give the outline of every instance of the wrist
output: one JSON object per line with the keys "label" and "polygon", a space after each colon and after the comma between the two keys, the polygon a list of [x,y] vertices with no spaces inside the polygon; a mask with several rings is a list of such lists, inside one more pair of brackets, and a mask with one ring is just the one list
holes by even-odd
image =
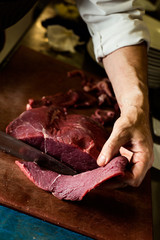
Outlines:
{"label": "wrist", "polygon": [[126,119],[125,122],[129,122],[127,123],[131,126],[135,126],[140,127],[138,126],[148,127],[149,125],[149,111],[147,111],[140,107],[135,105],[130,105],[130,106],[122,108],[121,113],[121,117],[122,119]]}
{"label": "wrist", "polygon": [[125,47],[117,50],[104,58],[103,61],[104,67],[112,84],[113,89],[118,103],[121,111],[126,110],[130,107],[134,106],[138,109],[142,109],[148,112],[149,110],[148,97],[147,74],[147,53],[145,45],[141,44],[142,45],[131,46]]}
{"label": "wrist", "polygon": [[142,90],[136,86],[135,86],[129,91],[123,92],[119,94],[118,93],[117,99],[121,112],[123,111],[127,111],[127,109],[134,107],[137,109],[141,109],[147,112],[149,112],[149,105],[148,96],[148,92],[147,88]]}

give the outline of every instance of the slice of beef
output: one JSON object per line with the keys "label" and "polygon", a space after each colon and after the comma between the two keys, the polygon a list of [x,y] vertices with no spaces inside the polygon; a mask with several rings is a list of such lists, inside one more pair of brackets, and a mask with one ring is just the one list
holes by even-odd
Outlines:
{"label": "slice of beef", "polygon": [[45,96],[43,97],[39,100],[29,99],[28,103],[26,107],[26,110],[43,106],[47,106],[64,107],[68,108],[72,107],[76,108],[81,107],[88,107],[93,106],[97,104],[97,100],[96,97],[93,96],[80,90],[74,90],[70,89],[68,92],[64,93],[58,93],[54,95],[50,96]]}
{"label": "slice of beef", "polygon": [[113,124],[113,123],[115,120],[116,114],[114,110],[97,109],[96,109],[94,113],[94,114],[91,115],[91,116],[94,120],[98,122],[104,126],[108,124]]}
{"label": "slice of beef", "polygon": [[81,70],[74,70],[67,73],[67,76],[71,78],[71,77],[73,78],[79,76],[81,80],[83,89],[85,92],[89,93],[93,96],[96,96],[98,103],[99,106],[114,106],[115,102],[116,104],[116,99],[114,93],[110,80],[107,77],[100,79],[97,77],[90,76],[85,74],[86,73]]}
{"label": "slice of beef", "polygon": [[105,78],[100,81],[92,83],[90,82],[85,83],[84,88],[83,86],[84,91],[89,92],[96,95],[98,99],[98,102],[99,106],[113,106],[116,102],[116,100],[113,91],[110,81],[106,78]]}
{"label": "slice of beef", "polygon": [[100,80],[101,79],[94,79],[92,78],[88,79],[86,78],[86,80],[82,82],[83,88],[84,91],[96,96],[97,96],[98,101],[98,105],[101,106],[114,106],[114,105],[116,102],[116,100],[111,83],[108,78],[104,78]]}
{"label": "slice of beef", "polygon": [[67,72],[67,77],[70,78],[76,77],[79,76],[80,77],[82,82],[86,81],[85,82],[89,79],[88,78],[86,74],[85,74],[83,70],[77,69]]}
{"label": "slice of beef", "polygon": [[126,165],[127,167],[128,160],[124,157],[119,156],[113,159],[104,167],[100,167],[91,171],[87,171],[73,176],[63,175],[53,172],[48,170],[42,169],[36,164],[31,162],[24,162],[16,161],[16,163],[25,174],[35,185],[44,190],[51,192],[56,198],[74,201],[82,200],[85,195],[90,191],[105,181],[116,176],[124,176]]}
{"label": "slice of beef", "polygon": [[96,161],[97,158],[104,144],[108,137],[106,130],[102,126],[92,119],[90,117],[76,114],[67,114],[65,110],[52,107],[42,107],[38,108],[34,108],[24,112],[16,119],[10,123],[6,129],[6,132],[16,138],[22,140],[27,143],[53,156],[72,167],[79,172],[81,172],[94,169],[98,167]]}
{"label": "slice of beef", "polygon": [[27,110],[34,108],[37,108],[43,106],[51,106],[51,105],[59,107],[67,107],[67,108],[74,105],[77,101],[79,98],[78,92],[70,91],[66,93],[59,92],[61,93],[57,93],[54,95],[48,96],[44,96],[40,99],[34,100],[36,99],[30,99],[29,98],[28,103],[26,107],[26,111]]}
{"label": "slice of beef", "polygon": [[[82,70],[74,70],[67,73],[67,77],[73,78],[79,76],[82,82],[82,89],[80,90],[71,89],[66,92],[62,92],[49,96],[45,96],[40,99],[29,99],[26,109],[27,110],[34,108],[37,108],[43,106],[51,106],[58,107],[73,108],[92,107],[105,108],[109,106],[111,108],[115,109],[117,114],[118,112],[119,114],[119,109],[112,87],[111,83],[108,78],[105,78],[101,79],[86,75]],[[116,105],[116,110],[115,108]]]}

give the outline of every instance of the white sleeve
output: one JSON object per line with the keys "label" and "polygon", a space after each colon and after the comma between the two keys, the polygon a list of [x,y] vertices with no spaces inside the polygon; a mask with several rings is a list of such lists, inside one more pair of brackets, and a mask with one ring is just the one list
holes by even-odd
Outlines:
{"label": "white sleeve", "polygon": [[116,50],[122,47],[126,46],[135,45],[140,43],[144,41],[149,45],[150,39],[148,30],[143,20],[144,10],[137,6],[136,1],[132,0],[77,0],[77,6],[81,15],[81,16],[86,23],[88,27],[90,34],[91,34],[94,47],[94,51],[97,61],[100,61],[103,57]]}

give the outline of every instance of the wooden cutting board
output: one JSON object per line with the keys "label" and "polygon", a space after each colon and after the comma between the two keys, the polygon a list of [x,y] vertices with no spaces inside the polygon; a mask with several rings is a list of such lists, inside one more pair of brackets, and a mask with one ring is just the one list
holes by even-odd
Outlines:
{"label": "wooden cutting board", "polygon": [[[89,193],[82,201],[78,202],[63,201],[56,198],[49,193],[38,188],[31,182],[27,178],[13,162],[17,159],[0,151],[0,203],[4,205],[23,212],[41,219],[96,239],[119,240],[152,240],[152,219],[151,196],[151,189],[150,174],[148,173],[140,188],[134,188],[128,187],[122,190],[111,190],[97,189]],[[25,110],[25,106],[29,98],[39,98],[45,95],[49,95],[72,88],[80,88],[80,83],[79,79],[66,79],[66,73],[75,68],[71,66],[48,57],[25,47],[21,46],[16,52],[10,61],[0,73],[0,130],[4,130],[8,123],[18,116],[22,112]]]}

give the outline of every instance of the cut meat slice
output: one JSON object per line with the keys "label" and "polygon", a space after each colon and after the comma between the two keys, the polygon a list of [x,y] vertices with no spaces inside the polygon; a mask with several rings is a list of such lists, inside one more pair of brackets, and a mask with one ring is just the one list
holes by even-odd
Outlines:
{"label": "cut meat slice", "polygon": [[83,89],[84,91],[93,95],[97,97],[99,107],[100,106],[115,106],[113,105],[117,102],[115,97],[113,89],[111,83],[108,78],[98,79],[100,78],[92,77],[87,75],[81,70],[74,70],[69,72],[68,72],[67,76],[71,78],[71,77],[74,78],[75,76],[79,76],[82,82]]}
{"label": "cut meat slice", "polygon": [[92,119],[96,120],[97,121],[104,126],[110,123],[113,123],[115,119],[116,114],[115,111],[111,110],[101,109],[96,109],[94,113],[94,114],[91,115]]}
{"label": "cut meat slice", "polygon": [[101,79],[91,76],[87,75],[81,70],[75,70],[68,72],[67,77],[69,78],[73,78],[79,76],[81,80],[82,89],[81,90],[73,89],[68,90],[68,92],[63,92],[57,93],[51,96],[45,96],[40,99],[29,99],[29,101],[26,107],[27,110],[38,107],[45,106],[49,106],[54,105],[52,106],[71,108],[98,106],[99,107],[113,107],[114,109],[114,105],[118,103],[117,102],[115,97],[111,83],[108,78],[105,78]]}
{"label": "cut meat slice", "polygon": [[99,124],[95,121],[89,117],[81,115],[75,114],[67,115],[66,111],[62,109],[52,108],[46,107],[37,108],[31,109],[22,113],[19,117],[10,123],[6,129],[7,133],[18,139],[22,140],[31,145],[53,156],[72,167],[79,172],[91,170],[98,167],[96,160],[100,152],[100,151],[108,137],[105,129]]}
{"label": "cut meat slice", "polygon": [[73,176],[63,175],[47,170],[41,169],[37,164],[30,162],[24,162],[16,161],[16,163],[25,174],[35,185],[44,190],[51,192],[56,198],[74,201],[82,200],[85,195],[90,191],[96,187],[103,182],[116,176],[123,176],[125,172],[126,164],[127,166],[128,160],[124,157],[120,156],[113,159],[104,167],[100,167],[91,171],[87,171]]}
{"label": "cut meat slice", "polygon": [[43,97],[39,100],[30,99],[29,98],[28,103],[26,106],[26,110],[43,106],[66,107],[67,108],[73,107],[75,108],[82,107],[90,107],[95,105],[96,104],[97,104],[97,98],[83,91],[78,90],[74,90],[70,89],[68,92],[64,93],[58,93],[52,96],[45,96]]}

